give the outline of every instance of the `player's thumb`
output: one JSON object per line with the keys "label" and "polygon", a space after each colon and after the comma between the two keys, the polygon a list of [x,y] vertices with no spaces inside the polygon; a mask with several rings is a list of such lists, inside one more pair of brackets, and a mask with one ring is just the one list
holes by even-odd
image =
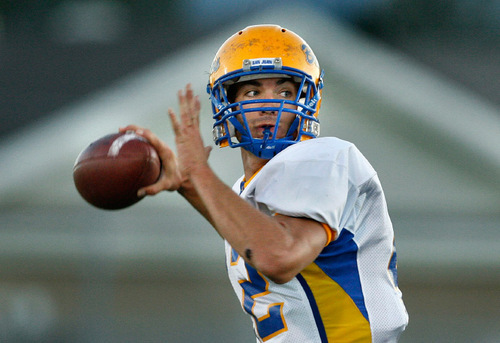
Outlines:
{"label": "player's thumb", "polygon": [[138,190],[137,195],[140,199],[141,198],[145,196],[153,196],[159,193],[164,190],[169,191],[175,191],[179,188],[180,184],[179,182],[176,182],[172,180],[164,179],[163,179],[152,185],[145,187],[142,188]]}

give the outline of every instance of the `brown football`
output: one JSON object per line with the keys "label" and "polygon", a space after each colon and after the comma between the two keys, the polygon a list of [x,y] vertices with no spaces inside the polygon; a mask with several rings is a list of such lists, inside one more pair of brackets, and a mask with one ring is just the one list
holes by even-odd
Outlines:
{"label": "brown football", "polygon": [[147,140],[131,131],[124,133],[109,134],[93,142],[80,153],[76,160],[73,170],[73,177],[76,188],[82,197],[91,204],[99,208],[110,210],[123,209],[136,203],[142,199],[137,196],[137,191],[141,188],[153,184],[158,180],[161,170],[161,162],[156,151]]}

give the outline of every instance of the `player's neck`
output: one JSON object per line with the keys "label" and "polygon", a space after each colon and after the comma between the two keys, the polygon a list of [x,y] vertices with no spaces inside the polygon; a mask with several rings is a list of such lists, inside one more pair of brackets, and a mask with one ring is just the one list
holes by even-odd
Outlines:
{"label": "player's neck", "polygon": [[244,149],[239,149],[241,150],[241,154],[244,171],[246,181],[247,180],[248,180],[260,169],[270,160],[260,158],[251,153]]}

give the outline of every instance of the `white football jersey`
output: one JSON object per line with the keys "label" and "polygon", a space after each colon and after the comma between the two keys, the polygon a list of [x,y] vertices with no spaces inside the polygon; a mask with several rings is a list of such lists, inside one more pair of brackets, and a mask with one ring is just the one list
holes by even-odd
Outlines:
{"label": "white football jersey", "polygon": [[273,158],[242,188],[243,177],[232,187],[243,198],[264,213],[310,218],[327,225],[338,233],[337,238],[325,247],[316,260],[287,284],[275,284],[250,266],[226,243],[226,255],[229,278],[245,312],[251,316],[259,342],[282,343],[333,342],[395,342],[408,323],[408,317],[397,282],[396,259],[393,228],[388,213],[384,195],[376,173],[370,164],[353,144],[333,137],[328,137],[309,140],[292,145]]}

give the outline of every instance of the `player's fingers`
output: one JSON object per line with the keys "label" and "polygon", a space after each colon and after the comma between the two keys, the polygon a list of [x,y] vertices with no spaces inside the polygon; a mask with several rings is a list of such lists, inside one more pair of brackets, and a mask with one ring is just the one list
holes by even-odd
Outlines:
{"label": "player's fingers", "polygon": [[181,174],[177,158],[174,152],[170,149],[166,149],[160,157],[162,161],[162,172],[158,183],[163,183],[163,188],[169,190],[176,190],[180,186],[181,180]]}
{"label": "player's fingers", "polygon": [[180,115],[180,119],[182,123],[185,123],[188,115],[187,102],[186,97],[181,89],[178,92],[178,99]]}
{"label": "player's fingers", "polygon": [[172,149],[165,144],[161,149],[157,151],[159,156],[162,163],[161,168],[161,174],[158,183],[163,181],[173,179],[176,183],[180,178],[180,174],[179,167],[176,155]]}
{"label": "player's fingers", "polygon": [[163,154],[162,163],[162,170],[159,178],[157,182],[151,185],[139,189],[137,194],[140,198],[146,195],[154,195],[159,193],[164,190],[170,191],[174,191],[178,190],[182,182],[181,176],[177,161],[172,151],[172,155],[167,158],[167,154]]}
{"label": "player's fingers", "polygon": [[193,92],[190,84],[186,84],[185,95],[185,102],[184,106],[185,112],[185,123],[189,126],[194,125],[195,123],[194,119],[193,106]]}
{"label": "player's fingers", "polygon": [[198,125],[198,118],[199,106],[198,102],[199,102],[198,98],[194,96],[194,94],[190,84],[188,83],[185,88],[185,92],[179,91],[178,95],[180,110],[180,115],[182,124],[189,126]]}
{"label": "player's fingers", "polygon": [[199,126],[199,116],[201,108],[201,104],[199,98],[199,96],[195,96],[190,84],[189,83],[186,87],[186,103],[188,118],[187,118],[189,123],[194,125]]}
{"label": "player's fingers", "polygon": [[149,196],[153,196],[165,190],[170,191],[174,191],[178,189],[180,185],[180,183],[167,182],[163,181],[160,181],[152,185],[139,189],[137,193],[137,196],[141,198],[147,195]]}
{"label": "player's fingers", "polygon": [[119,132],[122,133],[129,132],[133,132],[136,134],[145,138],[149,141],[154,141],[158,140],[157,136],[151,131],[148,129],[135,125],[127,125],[127,126],[119,128]]}
{"label": "player's fingers", "polygon": [[159,154],[165,149],[169,149],[167,145],[155,134],[150,130],[148,129],[138,128],[140,129],[135,130],[135,133],[140,136],[145,138],[155,149]]}
{"label": "player's fingers", "polygon": [[193,97],[193,92],[192,87],[190,83],[186,84],[185,90],[186,98],[188,101],[192,99]]}
{"label": "player's fingers", "polygon": [[144,187],[138,190],[137,195],[140,198],[144,197],[147,195],[148,195],[152,196],[158,194],[162,189],[155,184],[150,186]]}
{"label": "player's fingers", "polygon": [[155,149],[159,157],[162,162],[162,172],[170,175],[177,171],[178,168],[177,163],[177,158],[173,150],[157,136],[148,129],[143,130],[139,131],[142,137],[146,138]]}
{"label": "player's fingers", "polygon": [[162,175],[159,180],[155,183],[151,185],[139,189],[137,195],[141,197],[148,195],[152,196],[157,194],[165,190],[168,191],[174,191],[178,190],[181,184],[181,180],[180,177],[172,177],[168,178]]}
{"label": "player's fingers", "polygon": [[175,113],[174,113],[172,109],[168,109],[168,113],[171,123],[174,133],[177,136],[180,132],[180,124]]}
{"label": "player's fingers", "polygon": [[180,107],[180,117],[182,125],[186,126],[190,126],[193,124],[191,112],[190,108],[190,104],[188,100],[185,96],[181,96],[181,102],[179,103]]}
{"label": "player's fingers", "polygon": [[145,128],[140,127],[136,125],[129,125],[127,126],[119,129],[120,132],[128,132],[133,131],[135,134],[144,138],[153,146],[158,153],[165,149],[168,149],[168,146],[155,134],[150,130]]}
{"label": "player's fingers", "polygon": [[201,108],[201,104],[199,98],[199,96],[195,96],[192,102],[192,107],[193,105],[192,112],[192,119],[195,125],[198,126],[199,126],[199,117]]}
{"label": "player's fingers", "polygon": [[143,128],[137,125],[135,125],[131,124],[124,127],[120,127],[119,130],[120,133],[124,133],[128,131],[132,131],[136,132],[137,131],[143,129]]}

